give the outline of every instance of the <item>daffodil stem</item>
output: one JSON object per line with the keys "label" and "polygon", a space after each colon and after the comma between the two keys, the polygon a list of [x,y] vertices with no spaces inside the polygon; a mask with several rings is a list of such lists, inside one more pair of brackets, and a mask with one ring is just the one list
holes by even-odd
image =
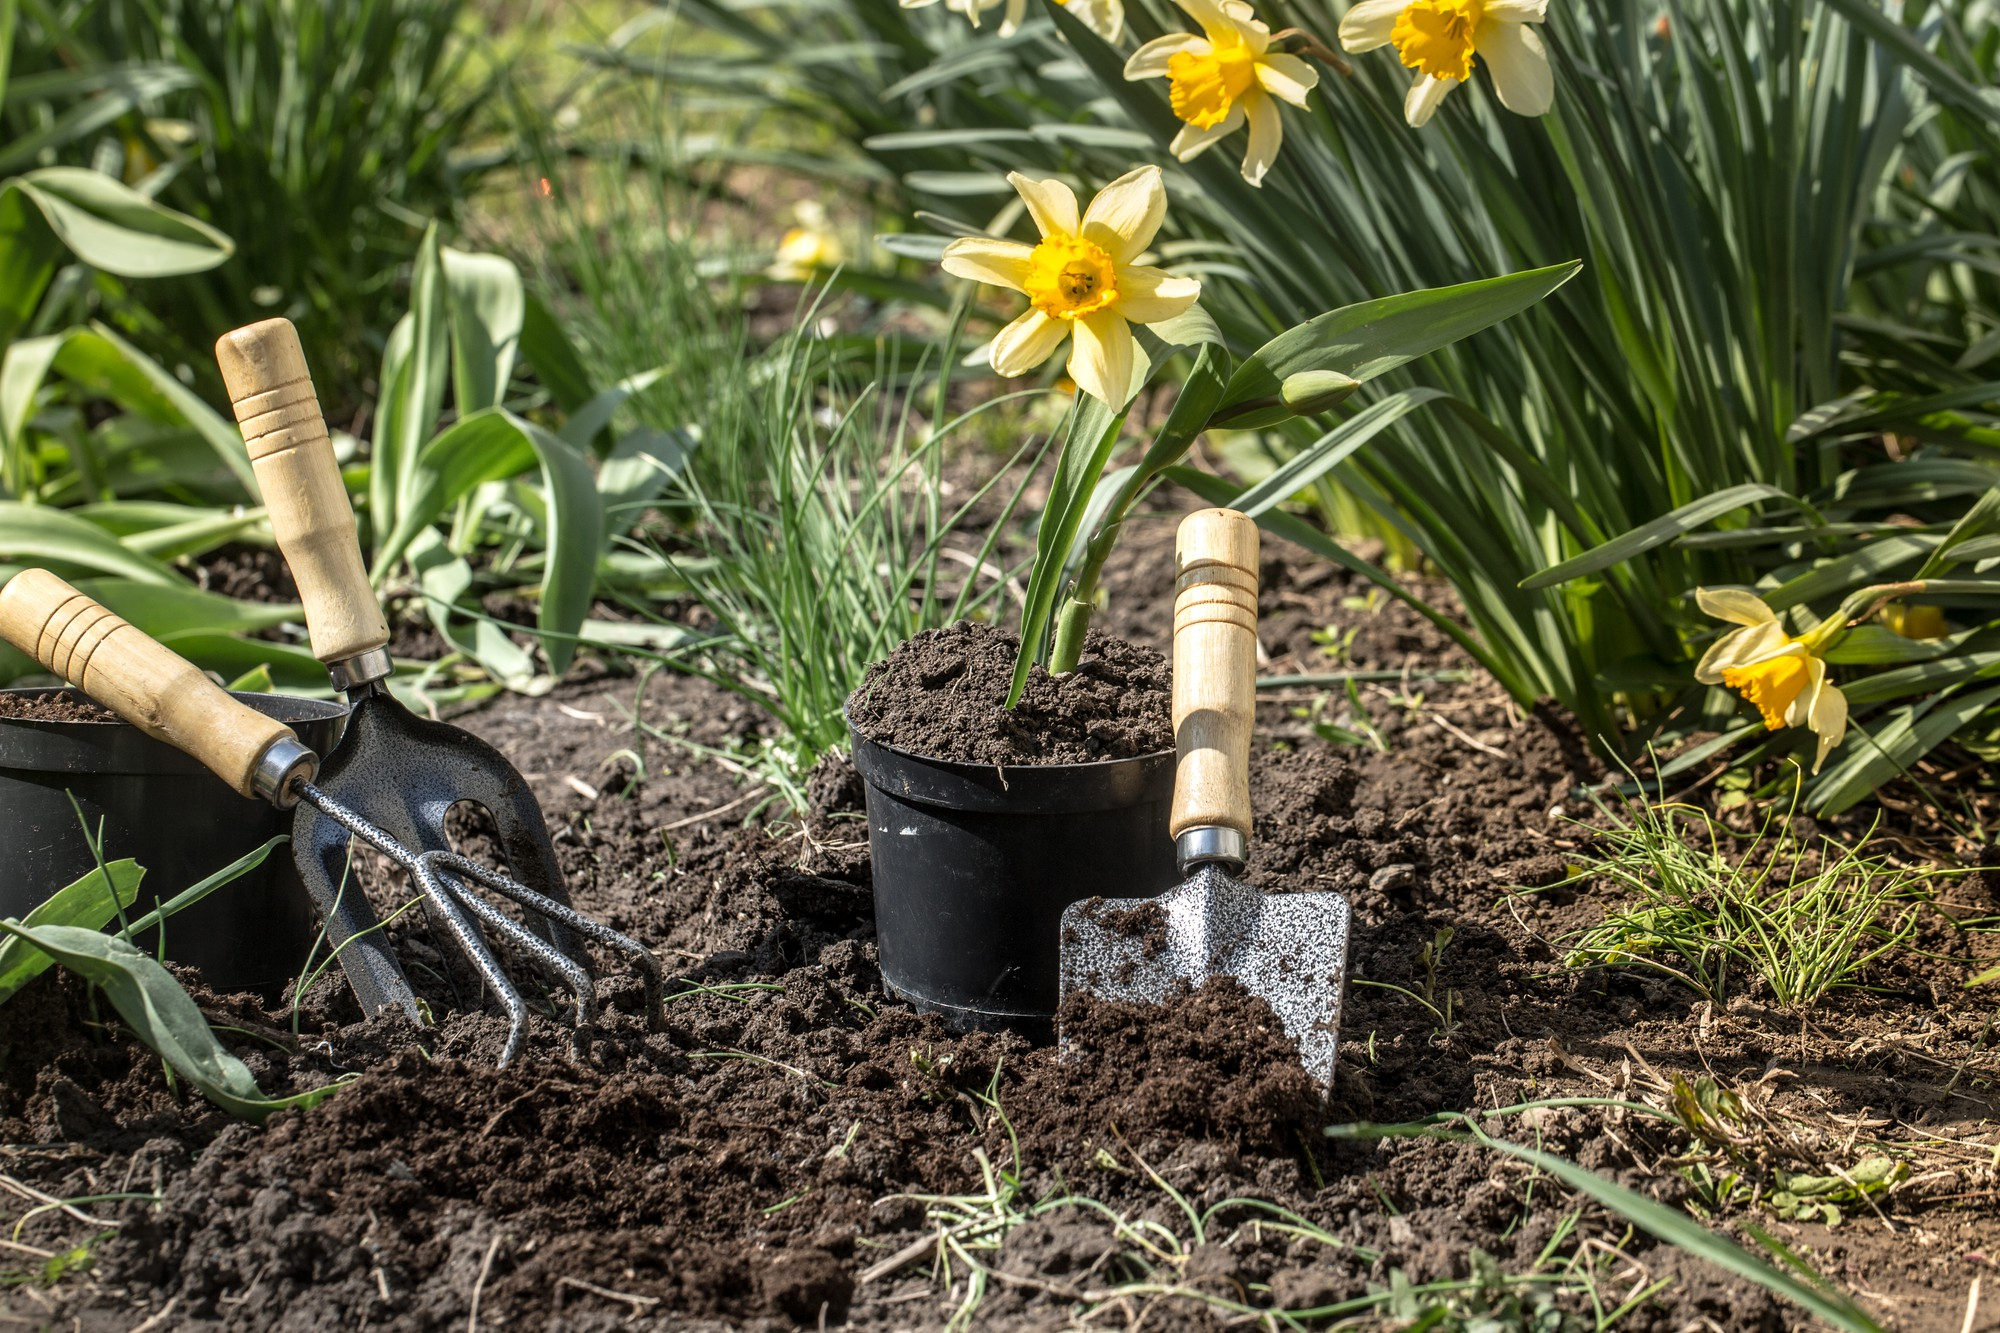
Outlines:
{"label": "daffodil stem", "polygon": [[1351,67],[1338,52],[1329,47],[1315,35],[1303,29],[1294,27],[1282,30],[1272,35],[1272,44],[1287,53],[1309,56],[1344,76],[1351,74]]}
{"label": "daffodil stem", "polygon": [[1074,585],[1062,602],[1047,668],[1052,675],[1075,670],[1095,607],[1102,570],[1118,540],[1130,511],[1165,469],[1183,460],[1197,437],[1207,427],[1231,377],[1232,361],[1221,344],[1203,344],[1173,409],[1149,447],[1112,496],[1087,545]]}
{"label": "daffodil stem", "polygon": [[1848,631],[1864,623],[1892,601],[1929,590],[1931,581],[1913,580],[1865,587],[1851,594],[1844,600],[1839,610],[1801,637],[1815,655],[1823,653],[1844,637]]}
{"label": "daffodil stem", "polygon": [[1158,469],[1137,468],[1129,475],[1114,496],[1088,545],[1076,580],[1059,614],[1048,667],[1051,674],[1062,674],[1075,669],[1093,615],[1102,569],[1117,541],[1130,508],[1156,476]]}
{"label": "daffodil stem", "polygon": [[1916,580],[1890,584],[1876,585],[1860,590],[1846,600],[1837,619],[1847,628],[1863,623],[1889,603],[1899,598],[1924,592],[1928,586],[1925,580]]}

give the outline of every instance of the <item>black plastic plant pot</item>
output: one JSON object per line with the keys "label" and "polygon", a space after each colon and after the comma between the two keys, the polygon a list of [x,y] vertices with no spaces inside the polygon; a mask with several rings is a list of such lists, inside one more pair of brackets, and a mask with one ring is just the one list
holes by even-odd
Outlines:
{"label": "black plastic plant pot", "polygon": [[855,764],[865,784],[880,966],[890,990],[959,1030],[1009,1028],[1046,1038],[1057,1006],[1060,917],[1070,903],[1094,896],[1151,896],[1179,883],[1168,826],[1176,760],[1173,751],[1085,764],[998,767],[940,760],[903,752],[870,740],[850,729]]}
{"label": "black plastic plant pot", "polygon": [[[142,914],[291,828],[291,813],[241,796],[189,756],[120,721],[45,721],[0,717],[0,842],[8,862],[0,883],[0,916],[22,917],[55,890],[91,872],[96,863],[77,810],[95,834],[102,819],[104,858],[134,858],[146,871],[132,914]],[[317,921],[287,846],[279,846],[261,865],[164,922],[167,959],[199,968],[209,986],[222,991],[249,990],[273,998],[302,967],[317,932]],[[339,739],[347,709],[332,703],[274,695],[236,693],[237,700],[291,725],[303,743],[322,755]],[[157,956],[159,933],[148,930],[134,941],[142,951]],[[0,690],[10,696],[49,695],[62,690]]]}

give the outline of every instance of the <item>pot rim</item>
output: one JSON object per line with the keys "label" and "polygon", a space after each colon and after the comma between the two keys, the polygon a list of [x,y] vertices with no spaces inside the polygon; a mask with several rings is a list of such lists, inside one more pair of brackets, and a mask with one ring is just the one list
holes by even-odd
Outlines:
{"label": "pot rim", "polygon": [[[0,773],[117,774],[174,780],[211,773],[205,764],[175,747],[120,719],[61,719],[0,718]],[[292,728],[306,746],[321,755],[331,751],[344,729],[350,711],[343,704],[291,695],[231,692],[235,700]],[[34,686],[0,691],[4,694],[44,695],[62,692],[82,693],[66,686]]]}
{"label": "pot rim", "polygon": [[[346,706],[332,701],[271,692],[227,691],[230,695],[287,724],[330,721],[345,716],[349,710]],[[109,727],[137,729],[121,718],[56,719],[14,717],[0,714],[0,725],[29,727],[54,731],[74,727],[88,728]],[[0,687],[0,695],[32,695],[69,694],[94,703],[84,692],[71,685]],[[285,712],[272,711],[272,707],[258,707],[259,703],[285,708]]]}

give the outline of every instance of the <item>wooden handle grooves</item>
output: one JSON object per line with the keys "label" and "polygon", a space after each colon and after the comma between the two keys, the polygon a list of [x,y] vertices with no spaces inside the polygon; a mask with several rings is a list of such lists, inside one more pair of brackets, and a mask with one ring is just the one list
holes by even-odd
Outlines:
{"label": "wooden handle grooves", "polygon": [[1173,719],[1178,757],[1170,830],[1175,837],[1192,827],[1227,827],[1249,837],[1252,823],[1248,784],[1248,760],[1254,709],[1258,580],[1258,532],[1253,520],[1233,510],[1209,509],[1186,516],[1175,539],[1177,580],[1173,645]]}
{"label": "wooden handle grooves", "polygon": [[226,334],[217,342],[217,357],[264,496],[275,538],[299,588],[315,656],[329,664],[387,644],[388,630],[366,573],[353,516],[294,325],[284,319],[271,319]]}
{"label": "wooden handle grooves", "polygon": [[192,664],[53,574],[34,568],[17,574],[0,591],[0,635],[40,664],[144,732],[195,757],[246,798],[256,796],[251,780],[264,753],[279,739],[297,739],[290,727],[235,700]]}

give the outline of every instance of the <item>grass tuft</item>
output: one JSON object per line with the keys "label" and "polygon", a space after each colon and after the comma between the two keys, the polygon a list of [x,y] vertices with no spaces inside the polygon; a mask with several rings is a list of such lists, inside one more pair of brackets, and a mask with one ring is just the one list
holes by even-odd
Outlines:
{"label": "grass tuft", "polygon": [[1931,879],[1954,871],[1899,865],[1885,852],[1873,850],[1873,829],[1847,845],[1829,837],[1806,839],[1792,832],[1790,811],[1770,810],[1756,833],[1745,841],[1699,807],[1671,802],[1649,803],[1626,799],[1622,812],[1603,809],[1610,827],[1591,829],[1599,851],[1582,857],[1556,889],[1602,880],[1621,892],[1623,901],[1599,923],[1569,937],[1565,961],[1572,968],[1636,968],[1672,977],[1717,1005],[1759,983],[1783,1006],[1809,1008],[1833,991],[1858,985],[1871,965],[1912,943]]}

